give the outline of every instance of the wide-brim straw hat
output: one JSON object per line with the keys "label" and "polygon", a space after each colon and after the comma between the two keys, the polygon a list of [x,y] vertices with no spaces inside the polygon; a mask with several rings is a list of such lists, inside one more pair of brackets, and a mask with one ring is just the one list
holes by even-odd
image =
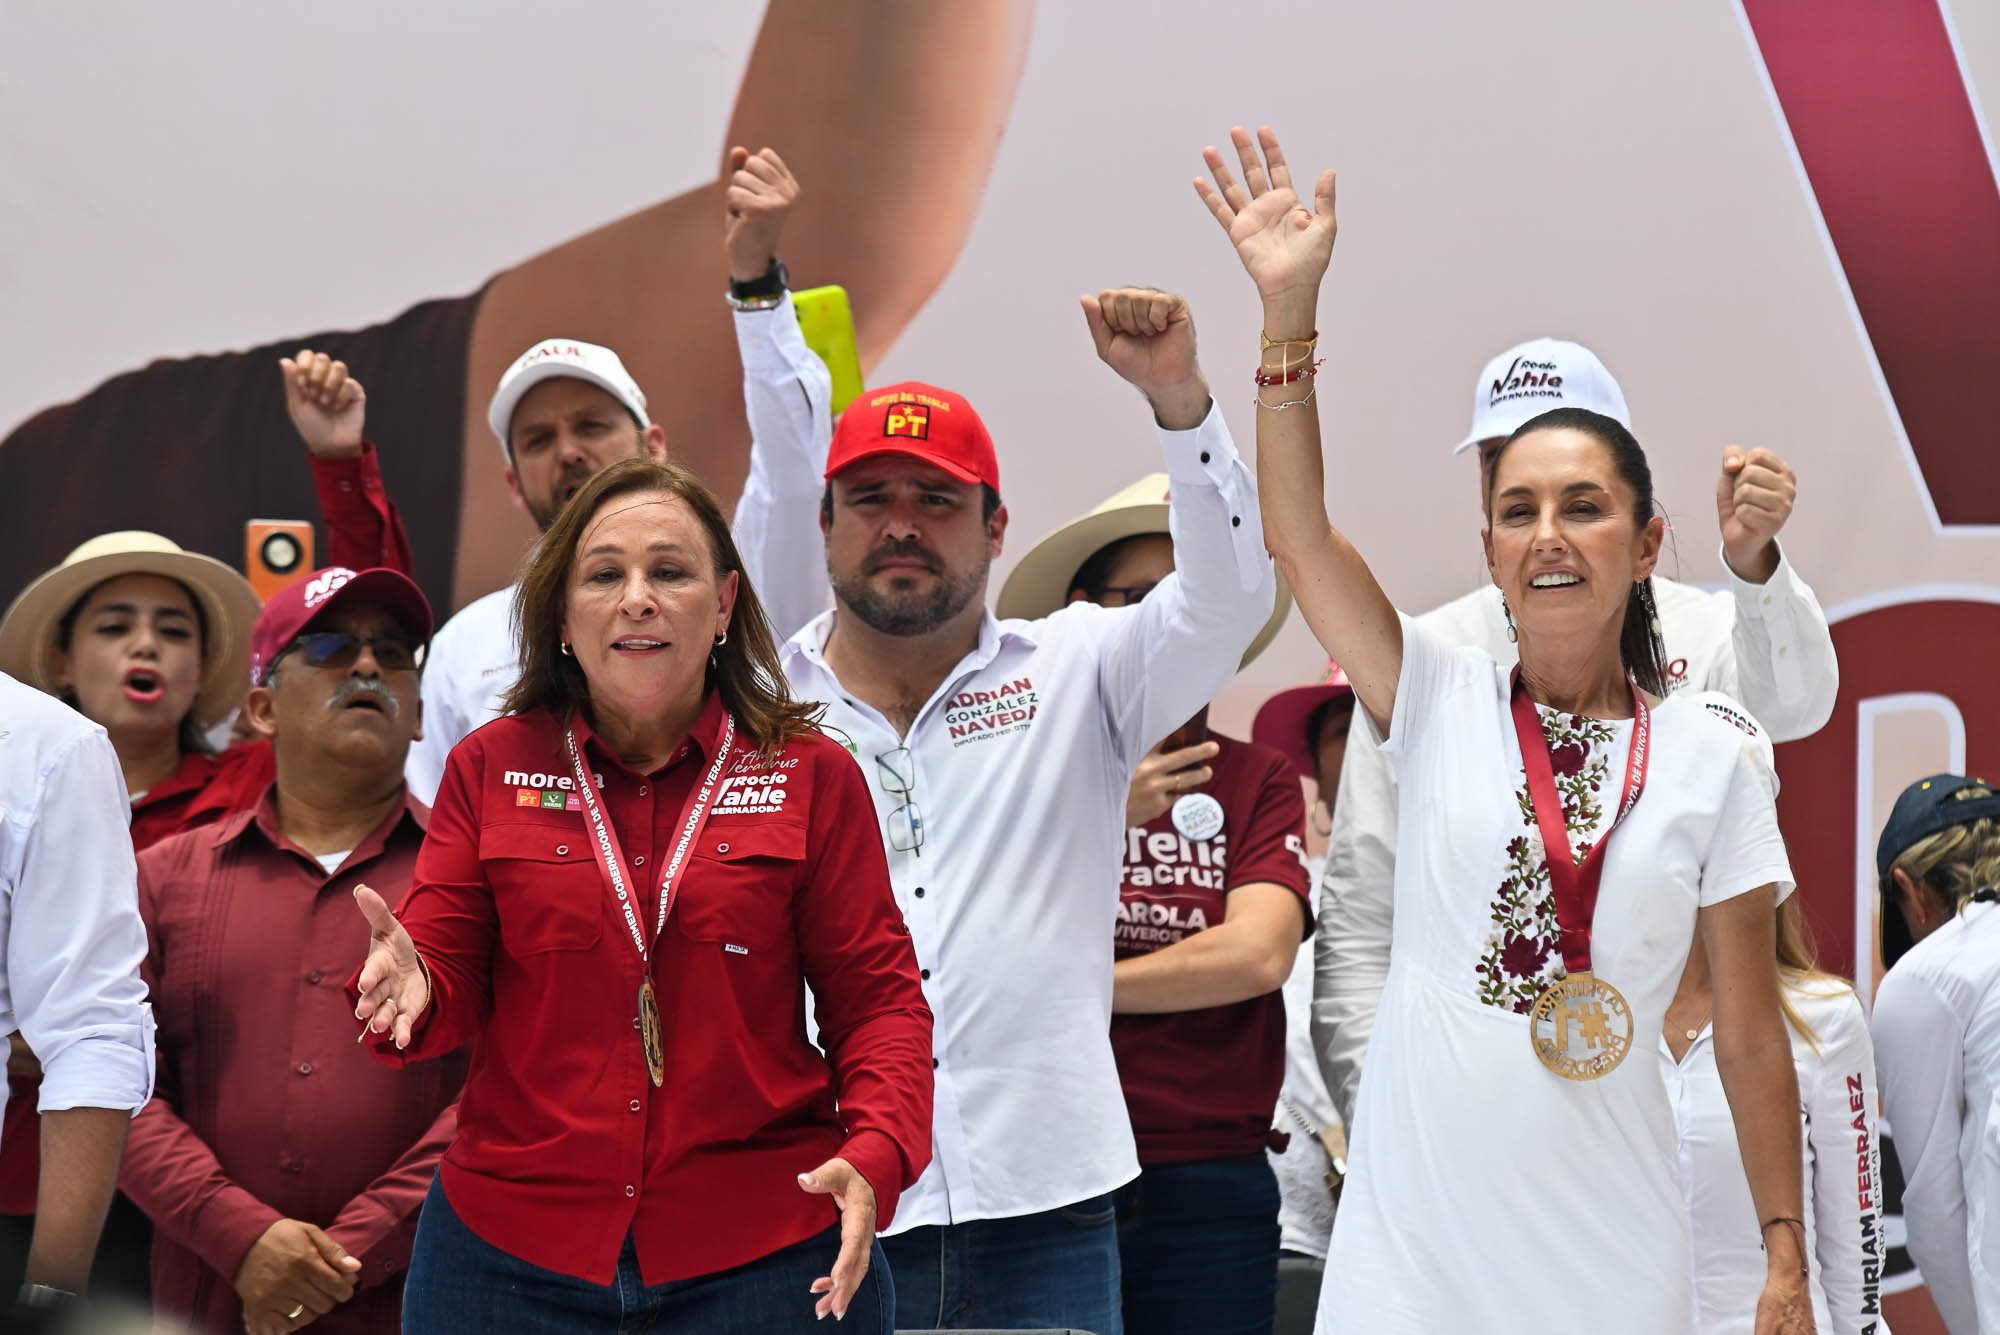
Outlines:
{"label": "wide-brim straw hat", "polygon": [[192,710],[197,725],[205,730],[222,721],[241,705],[249,687],[248,654],[252,630],[261,610],[261,601],[245,577],[222,561],[184,550],[166,536],[128,529],[99,535],[76,547],[61,564],[36,579],[14,601],[0,624],[0,670],[50,694],[59,694],[54,660],[62,621],[86,594],[102,582],[129,574],[150,574],[172,579],[184,586],[199,604],[205,624],[202,679]]}
{"label": "wide-brim straw hat", "polygon": [[[1084,516],[1060,528],[1038,542],[1012,570],[999,595],[995,614],[1002,619],[1035,619],[1052,614],[1067,604],[1078,571],[1094,554],[1110,544],[1135,536],[1169,533],[1169,476],[1165,472],[1150,474],[1113,495]],[[1289,614],[1293,599],[1283,577],[1278,575],[1272,612],[1238,664],[1245,667],[1271,643]]]}

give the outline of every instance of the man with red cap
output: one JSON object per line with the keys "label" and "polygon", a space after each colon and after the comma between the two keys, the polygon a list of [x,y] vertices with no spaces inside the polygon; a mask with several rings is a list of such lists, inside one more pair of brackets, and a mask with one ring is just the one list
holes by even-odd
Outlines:
{"label": "man with red cap", "polygon": [[827,702],[826,722],[846,739],[869,778],[885,833],[895,891],[910,929],[935,1022],[933,1163],[903,1198],[886,1250],[895,1273],[899,1327],[1073,1327],[1111,1335],[1122,1329],[1112,1191],[1139,1172],[1110,1039],[1114,934],[1128,787],[1143,756],[1222,688],[1274,606],[1276,575],[1263,547],[1253,474],[1240,459],[1197,365],[1187,303],[1164,292],[1126,288],[1082,301],[1098,355],[1149,400],[1170,477],[1175,571],[1135,607],[1075,603],[1039,620],[997,620],[986,608],[988,573],[1008,527],[992,437],[963,395],[912,382],[867,392],[848,409],[833,438],[821,515],[835,605],[787,643],[782,656],[795,696]]}
{"label": "man with red cap", "polygon": [[403,785],[404,758],[422,723],[417,667],[434,628],[428,603],[409,577],[385,568],[358,571],[328,567],[279,591],[264,608],[252,635],[248,720],[274,744],[276,779],[255,807],[158,843],[139,857],[139,899],[151,943],[144,968],[159,1023],[156,1095],[132,1123],[120,1185],[155,1222],[152,1290],[157,1311],[203,1331],[265,1335],[299,1329],[390,1334],[400,1329],[402,1280],[422,1199],[454,1128],[464,1056],[393,1071],[353,1044],[351,1010],[339,986],[354,956],[366,949],[366,929],[347,901],[361,878],[395,898],[409,886],[429,813]]}

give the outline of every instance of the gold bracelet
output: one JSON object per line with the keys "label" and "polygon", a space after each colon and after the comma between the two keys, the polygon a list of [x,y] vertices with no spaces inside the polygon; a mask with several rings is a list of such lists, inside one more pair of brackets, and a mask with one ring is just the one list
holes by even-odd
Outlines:
{"label": "gold bracelet", "polygon": [[1319,335],[1316,330],[1308,337],[1304,339],[1272,339],[1260,329],[1260,351],[1266,351],[1274,346],[1293,345],[1301,345],[1311,348],[1316,347]]}

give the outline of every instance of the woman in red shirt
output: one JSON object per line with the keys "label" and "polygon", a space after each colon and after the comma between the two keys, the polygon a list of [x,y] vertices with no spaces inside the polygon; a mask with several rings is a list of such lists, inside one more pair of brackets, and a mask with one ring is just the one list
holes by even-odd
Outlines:
{"label": "woman in red shirt", "polygon": [[[371,890],[356,891],[374,938],[352,987],[377,1051],[393,1062],[433,1056],[478,1037],[454,1141],[422,1216],[405,1295],[405,1328],[433,1332],[665,1330],[771,1332],[814,1329],[814,1317],[856,1315],[867,1330],[892,1331],[893,1289],[873,1235],[930,1157],[932,1028],[863,776],[843,747],[814,728],[815,710],[788,698],[772,634],[712,495],[683,467],[634,458],[606,468],[587,483],[537,545],[519,593],[523,672],[503,715],[453,750],[401,922]],[[804,1000],[810,985],[824,1057],[806,1038]]]}

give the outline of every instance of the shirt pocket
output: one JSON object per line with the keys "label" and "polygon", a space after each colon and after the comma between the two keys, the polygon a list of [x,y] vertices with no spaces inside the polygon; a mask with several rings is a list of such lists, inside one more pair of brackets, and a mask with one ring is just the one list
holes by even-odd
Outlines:
{"label": "shirt pocket", "polygon": [[517,958],[553,951],[586,950],[598,945],[603,933],[603,902],[608,893],[583,830],[567,831],[546,826],[505,825],[484,828],[480,833],[479,855],[494,894],[503,948]]}
{"label": "shirt pocket", "polygon": [[774,946],[792,930],[792,899],[799,882],[806,852],[806,829],[801,822],[765,821],[706,829],[684,875],[674,913],[680,932],[690,941],[743,951]]}

